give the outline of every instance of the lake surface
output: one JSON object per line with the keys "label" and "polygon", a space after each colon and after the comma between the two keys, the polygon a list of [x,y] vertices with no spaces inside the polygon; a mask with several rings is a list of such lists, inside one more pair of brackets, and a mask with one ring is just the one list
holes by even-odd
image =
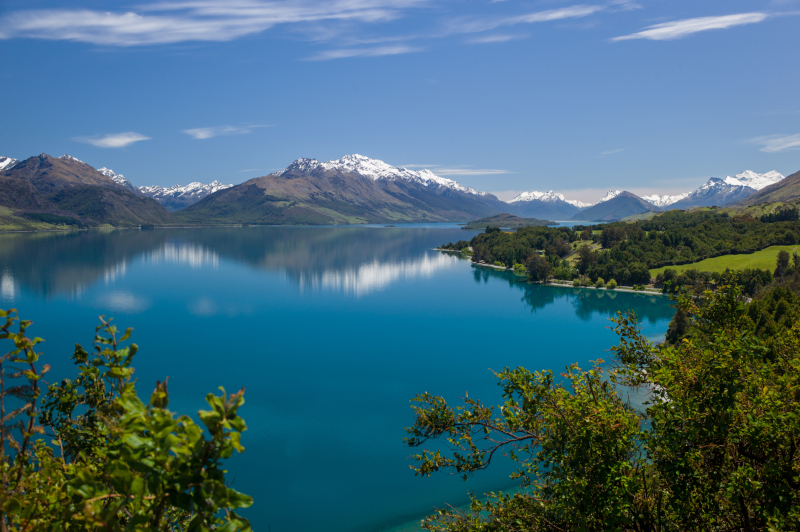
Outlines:
{"label": "lake surface", "polygon": [[250,429],[242,436],[246,451],[229,462],[234,488],[254,496],[254,506],[244,512],[256,530],[311,532],[413,530],[413,522],[445,504],[464,504],[467,492],[511,488],[507,464],[498,464],[465,482],[453,476],[415,477],[409,467],[409,449],[403,446],[404,427],[414,423],[408,400],[425,390],[456,401],[465,394],[496,403],[501,393],[489,369],[519,366],[560,371],[568,364],[609,357],[608,349],[617,342],[607,319],[619,310],[636,310],[647,336],[662,337],[673,312],[667,297],[529,285],[510,273],[474,267],[465,259],[432,250],[438,245],[476,235],[453,226],[420,227],[228,228],[99,231],[0,235],[0,305],[19,308],[21,317],[35,321],[29,334],[45,337],[43,362],[52,364],[51,382],[74,373],[69,359],[76,341],[89,348],[99,314],[114,316],[119,327],[135,327],[133,339],[140,347],[135,363],[139,394],[147,398],[157,379],[169,376],[170,408],[190,415],[205,407],[204,395],[222,385],[230,392],[246,387],[246,404],[240,411]]}

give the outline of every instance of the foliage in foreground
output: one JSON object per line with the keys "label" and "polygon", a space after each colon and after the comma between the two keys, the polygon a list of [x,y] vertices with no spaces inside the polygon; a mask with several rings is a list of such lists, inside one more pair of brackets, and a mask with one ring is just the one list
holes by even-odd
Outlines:
{"label": "foliage in foreground", "polygon": [[97,330],[91,354],[77,344],[73,357],[79,373],[74,381],[66,379],[45,389],[42,378],[50,367],[38,365],[40,354],[34,350],[43,340],[24,336],[31,322],[18,319],[16,310],[0,311],[0,338],[13,342],[13,349],[0,358],[0,410],[2,417],[0,509],[0,531],[134,530],[138,531],[217,530],[228,532],[251,530],[248,522],[233,511],[250,505],[253,500],[226,485],[222,463],[234,450],[241,452],[240,436],[247,427],[236,411],[244,403],[243,390],[232,395],[206,396],[211,410],[198,412],[204,428],[187,416],[178,416],[168,410],[167,382],[158,382],[147,405],[138,398],[134,386],[132,360],[137,350],[136,343],[121,347],[130,337],[131,328],[119,337],[117,328],[104,320]]}
{"label": "foliage in foreground", "polygon": [[[786,303],[799,304],[790,292],[777,296],[778,301],[748,314],[738,287],[726,286],[697,300],[684,295],[676,306],[688,317],[691,333],[676,345],[655,346],[643,336],[633,315],[615,318],[620,344],[612,349],[616,365],[607,375],[598,361],[588,372],[572,364],[558,380],[550,371],[532,372],[520,367],[497,372],[506,402],[497,409],[467,397],[463,406],[452,407],[442,398],[425,393],[415,398],[416,423],[408,429],[407,444],[415,447],[444,439],[452,453],[424,447],[415,457],[417,474],[428,475],[441,470],[468,476],[489,466],[496,454],[508,454],[519,466],[514,476],[524,488],[515,494],[491,493],[484,500],[473,497],[469,510],[444,509],[424,521],[427,530],[450,531],[592,530],[643,531],[709,530],[714,531],[796,530],[800,528],[800,458],[797,447],[800,430],[800,330],[797,320],[771,320],[774,334],[767,335],[758,317],[790,314],[777,309]],[[643,413],[624,400],[623,384],[650,390]]]}

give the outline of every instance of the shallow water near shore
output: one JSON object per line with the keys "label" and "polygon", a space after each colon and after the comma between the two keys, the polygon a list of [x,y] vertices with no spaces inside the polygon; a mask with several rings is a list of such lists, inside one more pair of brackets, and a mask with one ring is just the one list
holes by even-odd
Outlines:
{"label": "shallow water near shore", "polygon": [[501,462],[466,482],[452,476],[414,477],[407,458],[411,450],[403,445],[404,427],[414,423],[408,400],[426,390],[455,402],[466,393],[489,402],[499,402],[500,391],[490,370],[517,365],[560,372],[566,364],[610,357],[607,351],[617,341],[607,319],[618,311],[634,310],[641,318],[644,333],[653,339],[663,335],[673,310],[667,297],[531,285],[509,272],[475,268],[466,259],[432,250],[437,246],[476,235],[452,225],[412,227],[273,227],[131,230],[0,235],[0,297],[3,308],[16,307],[23,318],[35,321],[29,333],[46,338],[42,362],[52,364],[51,382],[74,374],[69,357],[76,341],[89,347],[99,313],[114,317],[119,327],[134,327],[133,340],[141,347],[135,361],[138,392],[146,398],[159,378],[169,377],[170,409],[191,414],[205,407],[204,396],[222,386],[231,392],[246,387],[246,403],[240,412],[250,428],[242,437],[246,452],[231,459],[229,469],[234,488],[255,497],[254,506],[244,511],[256,530],[314,532],[407,530],[436,507],[465,504],[468,493],[511,488],[509,464]]}

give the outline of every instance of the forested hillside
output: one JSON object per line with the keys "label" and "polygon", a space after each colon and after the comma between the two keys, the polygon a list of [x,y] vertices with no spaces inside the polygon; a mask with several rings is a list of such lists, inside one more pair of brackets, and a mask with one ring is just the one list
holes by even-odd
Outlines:
{"label": "forested hillside", "polygon": [[666,266],[689,264],[708,258],[722,255],[751,253],[773,245],[790,245],[800,243],[800,225],[797,221],[797,211],[793,209],[758,219],[748,216],[735,216],[713,209],[691,212],[671,211],[647,220],[570,228],[522,228],[515,233],[502,232],[496,229],[488,230],[466,242],[444,245],[446,249],[461,249],[467,246],[472,247],[472,260],[476,262],[497,263],[511,267],[524,264],[533,280],[545,280],[533,270],[538,270],[561,279],[571,279],[578,275],[587,277],[594,281],[600,278],[607,280],[613,279],[620,284],[647,284],[650,280],[649,270]]}

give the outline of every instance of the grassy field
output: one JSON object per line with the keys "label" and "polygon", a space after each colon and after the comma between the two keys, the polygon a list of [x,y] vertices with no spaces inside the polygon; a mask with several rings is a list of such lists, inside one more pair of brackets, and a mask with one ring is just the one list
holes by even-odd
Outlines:
{"label": "grassy field", "polygon": [[794,251],[800,252],[800,246],[794,245],[787,246],[772,246],[760,251],[747,255],[726,255],[704,260],[696,263],[677,266],[669,266],[651,270],[650,271],[651,276],[654,277],[668,268],[673,269],[680,273],[687,270],[696,269],[702,272],[724,272],[727,267],[733,270],[738,270],[758,268],[771,271],[775,269],[777,256],[780,250],[787,250],[790,254]]}

